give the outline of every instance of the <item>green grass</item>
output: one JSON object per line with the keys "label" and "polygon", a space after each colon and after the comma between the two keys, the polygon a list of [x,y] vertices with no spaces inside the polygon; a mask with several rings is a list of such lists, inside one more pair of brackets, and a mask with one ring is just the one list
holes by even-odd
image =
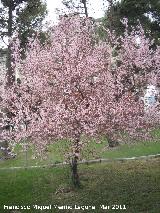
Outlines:
{"label": "green grass", "polygon": [[[42,169],[1,170],[0,177],[0,212],[14,212],[8,210],[4,211],[3,205],[30,205],[32,209],[30,210],[20,210],[15,212],[36,212],[51,212],[55,213],[58,212],[91,212],[95,213],[108,212],[123,212],[122,210],[109,210],[103,211],[100,207],[100,205],[109,205],[110,207],[115,204],[122,205],[126,205],[127,210],[125,212],[130,213],[159,213],[160,205],[160,174],[159,167],[160,159],[154,159],[150,160],[136,161],[121,163],[119,162],[113,163],[93,164],[88,166],[84,165],[79,165],[79,171],[81,182],[81,189],[74,189],[71,184],[70,179],[70,171],[68,167]],[[95,206],[97,210],[72,210],[71,211],[54,209],[54,205],[72,205],[70,206],[78,205]],[[52,205],[52,210],[40,211],[33,209],[33,204],[42,205]]]}
{"label": "green grass", "polygon": [[[87,160],[97,158],[108,158],[110,159],[126,157],[131,157],[135,156],[136,157],[146,155],[159,154],[160,152],[160,142],[156,141],[150,142],[146,142],[126,144],[121,145],[115,148],[108,149],[107,146],[108,145],[106,140],[101,140],[103,141],[99,144],[98,144],[94,141],[92,141],[83,149],[82,154],[82,159],[86,159]],[[14,159],[12,159],[4,161],[0,161],[0,167],[8,167],[21,166],[42,165],[61,162],[65,160],[64,155],[68,149],[69,145],[64,141],[60,141],[58,142],[53,144],[48,147],[48,152],[46,153],[47,157],[48,158],[44,160],[38,159],[32,159],[33,151],[30,149],[27,154],[27,162],[26,159],[26,154],[22,149],[20,145],[16,145],[15,152],[17,153],[17,157]]]}
{"label": "green grass", "polygon": [[146,155],[152,155],[160,153],[160,143],[156,142],[142,142],[144,143],[130,144],[131,145],[126,144],[122,146],[117,147],[115,150],[111,149],[113,150],[104,151],[102,154],[103,157],[106,158],[118,158],[127,157],[131,157],[135,156],[136,157]]}

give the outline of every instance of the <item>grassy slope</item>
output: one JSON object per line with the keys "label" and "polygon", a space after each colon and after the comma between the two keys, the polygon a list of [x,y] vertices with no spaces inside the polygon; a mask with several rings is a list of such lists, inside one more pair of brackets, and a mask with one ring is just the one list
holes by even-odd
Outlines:
{"label": "grassy slope", "polygon": [[[69,169],[67,167],[63,168],[38,169],[16,170],[2,170],[0,176],[0,212],[5,212],[3,209],[3,205],[48,205],[52,204],[52,209],[53,210],[41,211],[44,212],[93,212],[97,213],[106,212],[100,209],[100,204],[108,205],[119,204],[126,205],[127,209],[125,212],[134,213],[142,213],[140,212],[149,213],[158,213],[160,208],[160,182],[159,159],[153,159],[155,160],[141,161],[135,161],[123,163],[94,164],[89,166],[81,165],[79,168],[79,172],[81,180],[82,186],[80,189],[73,189],[69,181],[70,173]],[[54,204],[61,205],[91,205],[96,206],[96,210],[80,211],[81,210],[64,211],[56,210],[53,206]],[[40,212],[33,209],[30,211],[29,210],[23,211],[21,210],[17,212]],[[109,210],[107,212],[121,212],[122,211]],[[59,191],[59,193],[54,193]]]}
{"label": "grassy slope", "polygon": [[[111,158],[109,159],[124,157],[129,157],[147,155],[156,154],[160,153],[160,142],[157,141],[153,142],[144,142],[133,144],[127,145],[129,144],[125,144],[112,149],[106,149],[107,145],[107,143],[104,139],[101,144],[97,144],[94,142],[89,143],[87,147],[83,150],[83,154],[82,152],[83,159],[104,158]],[[67,145],[65,141],[61,141],[58,143],[54,144],[49,147],[48,158],[45,160],[40,161],[40,159],[32,159],[32,153],[31,149],[28,153],[28,158],[27,165],[42,165],[50,163],[60,162],[64,161],[64,154],[67,149]],[[20,147],[21,146],[17,146],[16,149],[17,157],[14,159],[9,160],[5,161],[0,161],[0,167],[24,166],[26,165],[25,154]],[[91,154],[93,150],[95,150],[94,154]]]}

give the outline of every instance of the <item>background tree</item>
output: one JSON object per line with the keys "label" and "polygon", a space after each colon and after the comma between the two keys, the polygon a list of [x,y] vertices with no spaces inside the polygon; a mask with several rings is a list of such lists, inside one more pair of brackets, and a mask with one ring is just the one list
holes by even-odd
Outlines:
{"label": "background tree", "polygon": [[21,41],[21,47],[25,49],[25,44],[26,46],[27,38],[34,32],[32,31],[39,30],[41,27],[42,21],[44,18],[47,12],[46,11],[46,4],[39,0],[2,0],[2,5],[0,9],[0,34],[3,41],[5,36],[9,38],[8,46],[7,63],[8,85],[12,85],[14,80],[14,73],[11,65],[12,61],[11,50],[10,41],[16,31],[18,31],[17,30],[19,26],[19,33]]}
{"label": "background tree", "polygon": [[[94,32],[94,27],[90,18],[81,18],[78,16],[62,17],[60,23],[54,27],[51,39],[51,43],[42,46],[37,38],[30,42],[26,57],[22,62],[20,55],[20,43],[17,38],[14,47],[14,53],[15,69],[18,64],[22,71],[22,81],[20,85],[15,84],[13,88],[8,89],[5,94],[3,100],[2,105],[7,106],[13,115],[9,120],[3,120],[5,125],[8,121],[12,126],[9,131],[3,131],[3,137],[13,139],[17,141],[28,138],[40,150],[48,144],[60,139],[66,139],[71,142],[70,153],[67,155],[70,161],[73,182],[76,187],[80,184],[77,165],[80,158],[80,154],[85,144],[83,137],[98,137],[102,134],[108,134],[110,138],[119,137],[124,133],[132,138],[141,137],[147,138],[149,131],[155,126],[160,124],[160,116],[154,107],[154,117],[148,115],[152,113],[146,114],[144,110],[144,105],[140,99],[137,99],[137,89],[153,80],[154,85],[159,81],[160,73],[159,61],[160,51],[159,47],[154,51],[149,49],[149,41],[145,36],[141,27],[139,34],[142,40],[142,47],[136,49],[136,42],[135,31],[129,36],[127,29],[125,36],[115,40],[115,47],[121,44],[122,48],[117,53],[117,58],[116,63],[113,63],[113,47],[110,43],[102,42],[97,43]],[[152,72],[144,72],[150,68],[152,68]],[[137,72],[134,71],[136,65]],[[110,68],[114,65],[114,69]]]}
{"label": "background tree", "polygon": [[[159,43],[160,33],[160,4],[159,0],[138,0],[140,1],[132,0],[120,0],[122,1],[109,0],[109,6],[103,19],[103,25],[108,28],[108,27],[112,27],[115,31],[117,35],[122,35],[124,32],[124,27],[121,22],[120,20],[124,19],[122,18],[127,18],[128,20],[128,25],[130,26],[130,30],[131,30],[131,26],[135,26],[134,27],[138,25],[138,20],[139,20],[143,27],[147,35],[148,35],[154,38],[156,43]],[[152,31],[149,35],[148,31]]]}
{"label": "background tree", "polygon": [[30,0],[23,10],[21,10],[17,11],[18,16],[17,17],[16,24],[17,22],[18,31],[20,38],[21,43],[21,47],[24,51],[25,53],[25,49],[29,38],[33,36],[35,33],[35,37],[38,32],[39,36],[39,37],[42,43],[44,43],[47,37],[47,34],[43,31],[42,27],[43,27],[42,23],[44,19],[47,14],[47,5],[41,2],[43,1],[40,0]]}
{"label": "background tree", "polygon": [[[65,6],[65,10],[63,11],[62,12],[63,13],[68,14],[72,13],[84,15],[87,17],[88,17],[88,0],[77,0],[79,1],[75,0],[62,0],[62,4]],[[60,12],[58,8],[57,11],[58,9],[58,13],[61,13],[61,11]]]}

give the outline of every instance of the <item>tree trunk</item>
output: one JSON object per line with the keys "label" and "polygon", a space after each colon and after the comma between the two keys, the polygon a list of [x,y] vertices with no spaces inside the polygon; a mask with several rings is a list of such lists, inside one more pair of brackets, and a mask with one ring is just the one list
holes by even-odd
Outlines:
{"label": "tree trunk", "polygon": [[118,141],[114,139],[113,135],[111,133],[107,133],[109,134],[106,134],[109,147],[113,148],[114,147],[118,146],[119,144],[119,142]]}
{"label": "tree trunk", "polygon": [[84,6],[85,16],[88,17],[88,13],[87,4],[86,0],[82,0],[83,6]]}
{"label": "tree trunk", "polygon": [[[14,79],[14,72],[12,68],[12,56],[11,49],[11,45],[9,42],[8,48],[7,59],[6,63],[7,71],[7,86],[9,86],[13,85]],[[12,13],[13,9],[13,5],[11,0],[10,1],[8,12],[8,38],[11,39],[13,32],[13,15]]]}
{"label": "tree trunk", "polygon": [[112,35],[113,31],[113,0],[108,0],[110,13],[109,14],[109,29]]}
{"label": "tree trunk", "polygon": [[77,162],[78,158],[75,156],[74,156],[71,161],[71,169],[72,177],[72,181],[75,187],[79,187],[80,186],[80,182],[78,172],[78,163]]}
{"label": "tree trunk", "polygon": [[[12,70],[12,57],[11,44],[9,40],[7,55],[6,64],[7,71],[6,75],[7,81],[5,87],[6,90],[7,88],[8,87],[12,86],[15,80],[13,68]],[[13,13],[14,7],[13,0],[11,0],[9,1],[8,14],[8,38],[10,39],[12,38],[13,30],[13,16],[12,11]],[[6,108],[5,111],[8,111]]]}
{"label": "tree trunk", "polygon": [[[72,181],[75,187],[79,187],[80,186],[80,182],[78,172],[78,161],[80,150],[79,141],[80,143],[80,138],[81,134],[80,133],[76,133],[75,136],[75,141],[74,141],[72,153],[73,153],[70,165],[71,167],[71,173]],[[78,123],[77,125],[79,125]]]}
{"label": "tree trunk", "polygon": [[119,144],[119,142],[110,138],[111,137],[107,137],[109,147],[113,148],[114,147],[118,146]]}

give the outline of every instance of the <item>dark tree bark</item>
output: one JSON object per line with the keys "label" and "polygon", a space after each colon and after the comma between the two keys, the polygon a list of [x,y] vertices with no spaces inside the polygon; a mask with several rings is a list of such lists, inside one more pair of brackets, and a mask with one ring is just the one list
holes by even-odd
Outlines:
{"label": "dark tree bark", "polygon": [[109,137],[107,138],[109,147],[113,148],[114,147],[118,146],[119,144],[119,142],[115,140],[111,139],[111,137]]}
{"label": "dark tree bark", "polygon": [[[12,56],[11,49],[11,45],[9,42],[8,48],[7,59],[6,63],[7,71],[7,86],[9,86],[13,85],[14,81],[14,72],[12,68]],[[11,38],[13,33],[13,15],[12,13],[14,9],[13,1],[11,0],[9,0],[8,16],[9,17],[8,20],[8,37]]]}
{"label": "dark tree bark", "polygon": [[88,13],[87,2],[86,0],[82,0],[82,3],[84,7],[85,15],[87,17],[88,17]]}
{"label": "dark tree bark", "polygon": [[75,187],[79,187],[80,185],[80,181],[78,173],[78,158],[75,156],[74,156],[71,161],[71,169],[72,177],[72,181]]}
{"label": "dark tree bark", "polygon": [[[73,154],[70,165],[71,167],[71,173],[72,183],[73,183],[75,187],[80,187],[80,181],[78,173],[78,161],[80,150],[79,144],[80,140],[80,133],[78,133],[75,135],[75,139],[73,147]],[[77,124],[78,126],[78,123]]]}

